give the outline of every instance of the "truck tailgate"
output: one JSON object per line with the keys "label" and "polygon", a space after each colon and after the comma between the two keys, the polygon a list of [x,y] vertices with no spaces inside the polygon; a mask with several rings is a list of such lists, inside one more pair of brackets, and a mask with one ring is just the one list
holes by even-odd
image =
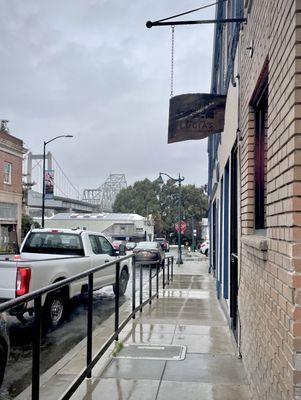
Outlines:
{"label": "truck tailgate", "polygon": [[17,272],[16,262],[10,262],[0,261],[0,300],[7,300],[15,298],[16,278],[16,270]]}

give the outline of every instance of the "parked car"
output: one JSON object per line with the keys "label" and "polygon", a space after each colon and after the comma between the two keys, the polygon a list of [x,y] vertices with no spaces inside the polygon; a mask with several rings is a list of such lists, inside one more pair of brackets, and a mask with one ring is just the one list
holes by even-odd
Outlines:
{"label": "parked car", "polygon": [[199,248],[200,252],[208,257],[209,249],[209,240],[206,240],[206,241],[200,244]]}
{"label": "parked car", "polygon": [[170,248],[169,243],[165,238],[155,238],[155,241],[159,243],[160,243],[160,244],[162,248],[165,252],[169,252]]}
{"label": "parked car", "polygon": [[[17,297],[93,268],[112,261],[118,261],[117,253],[108,239],[100,233],[77,229],[34,229],[27,234],[21,246],[20,256],[0,261],[0,303]],[[56,326],[63,320],[71,298],[87,291],[87,277],[70,284],[63,288],[49,294],[42,299],[44,321],[51,326]],[[94,274],[94,290],[107,286],[112,285],[115,293],[115,264]],[[122,296],[126,291],[131,263],[130,258],[120,263],[120,283],[119,292]],[[25,312],[33,313],[33,301],[11,310],[11,314],[21,318]],[[119,255],[125,254],[125,246],[119,246]]]}
{"label": "parked car", "polygon": [[131,251],[136,247],[137,243],[133,242],[127,242],[126,245],[126,250]]}
{"label": "parked car", "polygon": [[144,263],[158,261],[162,264],[163,260],[164,260],[165,254],[162,248],[160,243],[155,241],[154,242],[146,241],[142,241],[144,242],[139,242],[133,251],[133,253],[135,257],[135,261],[138,262],[146,262]]}
{"label": "parked car", "polygon": [[122,240],[114,240],[112,243],[114,249],[118,251],[119,251],[120,245],[126,245],[126,242]]}
{"label": "parked car", "polygon": [[9,338],[7,330],[6,318],[4,313],[0,313],[0,388],[1,386],[3,381],[4,375],[9,353]]}

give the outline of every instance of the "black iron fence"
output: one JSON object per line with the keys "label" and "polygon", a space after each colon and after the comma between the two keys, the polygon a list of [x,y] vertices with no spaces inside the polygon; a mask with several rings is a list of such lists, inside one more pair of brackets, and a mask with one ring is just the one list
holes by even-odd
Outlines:
{"label": "black iron fence", "polygon": [[[93,268],[89,270],[27,294],[6,302],[0,305],[0,313],[8,311],[31,301],[34,301],[34,317],[32,341],[32,379],[31,400],[40,400],[40,354],[42,323],[42,297],[52,292],[54,292],[74,282],[84,278],[88,278],[87,307],[87,324],[86,367],[61,397],[60,400],[65,400],[70,399],[85,378],[91,378],[93,368],[114,341],[118,341],[118,335],[131,319],[135,319],[136,312],[141,312],[144,306],[152,303],[153,298],[159,298],[160,274],[160,262],[154,262],[136,263],[134,255],[129,255],[118,258],[117,262],[113,261]],[[115,298],[115,317],[114,332],[100,349],[94,357],[92,357],[93,333],[92,325],[93,321],[93,279],[95,273],[113,266],[115,264],[115,285],[116,289]],[[120,269],[121,262],[130,258],[132,259],[132,311],[125,320],[120,323],[119,319],[120,297],[119,289]],[[173,280],[174,259],[173,255],[165,258],[162,267],[162,287],[165,288],[166,284]],[[148,289],[148,297],[143,301],[143,288],[146,284],[143,281],[143,266],[148,266],[149,270]],[[139,290],[139,304],[136,306],[136,268],[138,265],[140,269]],[[153,289],[153,279],[156,278],[156,283],[155,292]],[[153,267],[157,268],[153,276]]]}

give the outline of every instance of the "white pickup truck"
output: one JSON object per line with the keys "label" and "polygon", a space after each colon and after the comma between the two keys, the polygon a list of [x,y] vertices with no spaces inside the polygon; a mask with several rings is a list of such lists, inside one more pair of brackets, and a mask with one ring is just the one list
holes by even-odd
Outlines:
{"label": "white pickup truck", "polygon": [[[77,229],[33,229],[26,236],[21,246],[20,255],[0,260],[0,303],[17,297],[41,288],[101,265],[119,259],[117,253],[108,239],[103,234]],[[87,291],[87,278],[72,283],[62,289],[47,295],[42,300],[44,321],[49,325],[56,326],[62,321],[65,315],[69,300],[73,297]],[[115,293],[115,264],[98,272],[94,273],[94,291],[111,284]],[[128,281],[131,264],[131,258],[120,263],[120,280],[119,291],[121,295],[125,293]],[[25,312],[33,313],[33,301],[23,307],[10,311],[20,319]]]}

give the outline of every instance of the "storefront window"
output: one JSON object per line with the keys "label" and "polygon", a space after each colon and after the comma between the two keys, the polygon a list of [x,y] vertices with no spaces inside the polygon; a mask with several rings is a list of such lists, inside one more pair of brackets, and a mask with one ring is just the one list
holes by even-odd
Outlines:
{"label": "storefront window", "polygon": [[4,225],[0,225],[0,254],[7,254],[18,253],[19,249],[18,246],[16,229],[16,225],[14,224],[2,224]]}
{"label": "storefront window", "polygon": [[5,203],[0,203],[0,221],[3,220],[12,220],[16,221],[17,219],[17,204]]}

